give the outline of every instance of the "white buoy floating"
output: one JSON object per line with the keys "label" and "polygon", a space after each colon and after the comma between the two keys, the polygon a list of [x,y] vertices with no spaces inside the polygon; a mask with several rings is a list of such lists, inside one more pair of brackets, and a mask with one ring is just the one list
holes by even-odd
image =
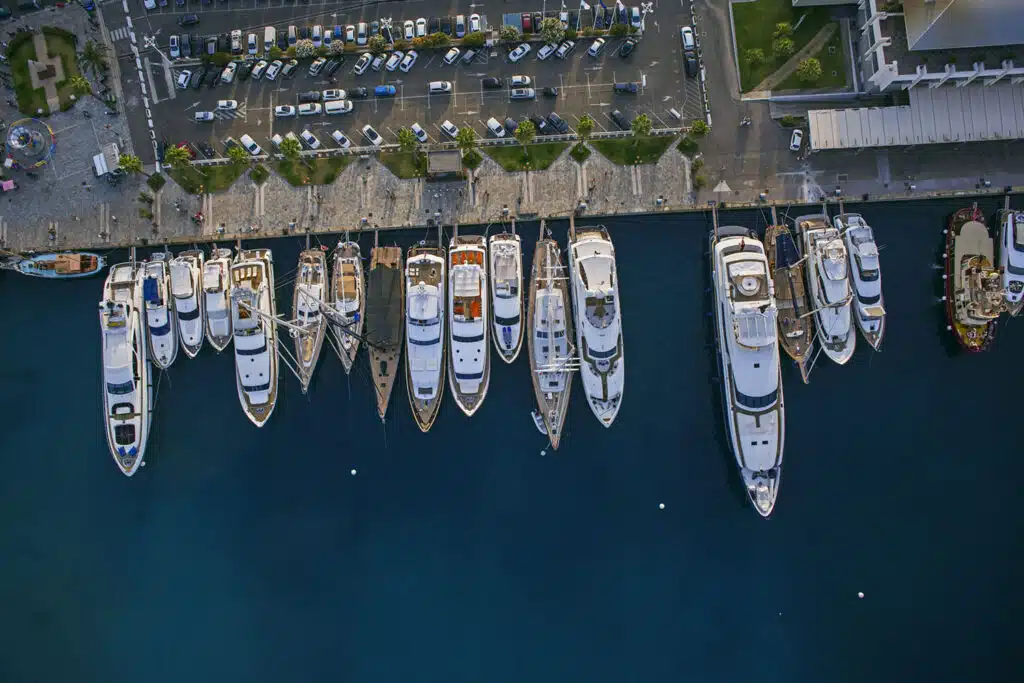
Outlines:
{"label": "white buoy floating", "polygon": [[859,599],[863,599],[865,596],[864,592],[859,592],[858,591],[857,596]]}
{"label": "white buoy floating", "polygon": [[357,472],[357,470],[356,469],[352,469],[350,472],[351,476],[356,476]]}
{"label": "white buoy floating", "polygon": [[663,510],[665,509],[665,505],[664,503],[660,503],[659,505],[659,509]]}
{"label": "white buoy floating", "polygon": [[540,452],[541,457],[546,456],[546,449]]}

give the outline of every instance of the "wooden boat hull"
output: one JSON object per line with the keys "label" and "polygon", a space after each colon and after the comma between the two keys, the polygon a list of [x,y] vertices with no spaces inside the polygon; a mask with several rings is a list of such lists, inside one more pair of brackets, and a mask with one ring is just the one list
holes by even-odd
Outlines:
{"label": "wooden boat hull", "polygon": [[353,334],[348,334],[344,326],[332,322],[330,324],[337,342],[336,349],[346,374],[350,373],[359,349],[364,326],[366,299],[366,287],[359,245],[353,242],[343,242],[336,248],[332,261],[331,287],[329,300],[332,305],[337,305],[339,288],[345,279],[344,265],[352,265],[352,274],[358,293],[358,319],[352,321],[347,327]]}
{"label": "wooden boat hull", "polygon": [[[788,227],[784,225],[774,225],[767,228],[765,238],[766,253],[773,276],[776,303],[779,309],[778,322],[780,344],[784,352],[798,364],[804,364],[814,341],[814,317],[805,315],[811,308],[807,299],[805,285],[804,264],[798,265],[787,272],[779,269],[777,262],[778,254],[776,240],[783,235],[792,236]],[[795,331],[801,332],[794,336]]]}
{"label": "wooden boat hull", "polygon": [[975,353],[986,350],[995,339],[998,322],[994,320],[980,326],[968,326],[957,321],[955,313],[955,276],[957,265],[955,261],[955,240],[964,224],[970,221],[985,223],[981,210],[976,207],[959,209],[951,216],[946,233],[945,252],[945,274],[944,285],[945,303],[948,325],[960,347],[969,352]]}

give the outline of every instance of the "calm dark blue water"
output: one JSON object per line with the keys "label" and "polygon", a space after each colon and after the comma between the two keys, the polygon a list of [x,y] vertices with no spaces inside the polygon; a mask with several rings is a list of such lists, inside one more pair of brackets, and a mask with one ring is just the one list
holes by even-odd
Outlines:
{"label": "calm dark blue water", "polygon": [[[4,683],[45,682],[313,681],[459,683],[710,681],[1020,680],[1020,572],[1024,531],[1016,466],[1021,452],[1024,319],[1005,324],[991,353],[967,357],[951,352],[937,303],[940,230],[956,201],[861,207],[882,243],[888,326],[883,353],[870,355],[864,343],[846,368],[821,362],[807,387],[787,366],[787,444],[781,498],[773,519],[764,522],[746,503],[721,434],[715,367],[705,311],[707,221],[699,216],[606,220],[619,255],[628,377],[624,406],[612,430],[602,429],[576,395],[561,451],[540,455],[545,444],[528,417],[533,402],[525,353],[513,366],[495,363],[489,396],[476,418],[464,418],[448,396],[433,431],[422,436],[410,417],[404,385],[396,386],[386,427],[378,421],[364,370],[347,380],[333,354],[325,353],[308,399],[287,375],[276,412],[266,429],[252,428],[236,401],[231,354],[180,358],[161,384],[147,467],[130,481],[116,471],[102,432],[96,308],[102,281],[51,283],[6,274],[1,277],[0,426],[4,468],[0,483],[0,678]],[[272,242],[280,278],[294,266],[300,242]],[[529,264],[537,226],[522,225]],[[750,212],[722,219],[750,224],[759,218]]]}

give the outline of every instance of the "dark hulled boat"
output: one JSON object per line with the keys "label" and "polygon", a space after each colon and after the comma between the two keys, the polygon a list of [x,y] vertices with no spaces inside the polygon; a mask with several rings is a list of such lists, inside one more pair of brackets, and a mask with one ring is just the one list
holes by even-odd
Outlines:
{"label": "dark hulled boat", "polygon": [[998,316],[1006,310],[1005,294],[1002,287],[1001,276],[994,264],[994,242],[981,211],[975,206],[955,211],[946,230],[944,289],[948,324],[958,343],[967,351],[978,352],[987,349],[995,337]]}
{"label": "dark hulled boat", "polygon": [[402,251],[400,247],[375,247],[371,253],[371,264],[367,282],[365,336],[368,346],[371,377],[376,391],[376,402],[379,416],[384,419],[396,377],[402,344],[404,312]]}

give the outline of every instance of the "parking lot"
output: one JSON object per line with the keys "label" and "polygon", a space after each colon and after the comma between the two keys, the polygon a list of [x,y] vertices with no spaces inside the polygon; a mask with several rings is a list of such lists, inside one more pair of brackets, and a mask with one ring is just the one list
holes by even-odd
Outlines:
{"label": "parking lot", "polygon": [[[262,48],[264,26],[270,25],[283,33],[289,25],[327,27],[391,17],[396,35],[404,19],[426,18],[431,24],[440,15],[427,10],[432,6],[445,17],[480,12],[485,26],[501,26],[503,14],[488,15],[484,6],[467,2],[451,6],[435,0],[413,3],[378,3],[357,7],[328,3],[291,3],[280,0],[223,0],[177,6],[174,1],[150,11],[143,10],[140,0],[128,0],[138,3],[139,17],[132,16],[142,47],[149,38],[151,47],[141,51],[153,105],[151,111],[157,136],[171,142],[207,142],[222,151],[221,140],[247,133],[266,148],[272,135],[309,129],[327,147],[334,146],[329,133],[341,129],[356,145],[363,144],[359,130],[369,123],[389,142],[395,142],[398,129],[418,122],[434,142],[444,139],[439,126],[446,118],[459,127],[471,126],[480,137],[488,137],[485,121],[558,113],[573,128],[584,113],[594,118],[597,131],[619,129],[609,115],[617,109],[629,119],[641,112],[650,115],[656,127],[675,127],[703,114],[699,84],[684,74],[678,28],[688,21],[689,12],[665,3],[665,17],[656,5],[632,54],[624,59],[617,53],[624,38],[607,38],[607,45],[596,59],[586,53],[594,38],[579,37],[576,48],[564,61],[552,56],[541,62],[536,56],[541,43],[531,42],[532,51],[516,64],[510,63],[506,45],[481,50],[471,63],[443,64],[446,49],[419,49],[419,59],[408,73],[370,70],[359,76],[351,71],[359,55],[349,54],[331,82],[323,75],[309,76],[309,60],[303,60],[291,77],[271,81],[248,79],[222,85],[213,66],[201,89],[173,87],[182,66],[169,60],[168,36],[186,31],[204,37],[229,33],[233,29],[256,33]],[[368,99],[355,99],[352,113],[275,119],[273,107],[283,104],[298,105],[298,93],[333,88],[348,90],[361,86],[370,90]],[[528,76],[537,94],[536,100],[510,100],[508,87],[486,90],[480,81],[487,76],[507,80],[514,75]],[[194,111],[215,111],[217,100],[237,99],[238,111],[218,113],[212,122],[195,122]],[[427,94],[429,81],[451,81],[452,94]],[[200,25],[181,29],[176,19],[188,11],[200,15]],[[593,25],[592,11],[572,12],[570,24]],[[132,129],[146,135],[144,113],[130,111]],[[637,94],[615,93],[614,83],[637,82]],[[394,97],[373,97],[374,85],[394,85]],[[558,88],[557,96],[544,95],[544,88]],[[670,108],[680,112],[683,122],[669,114]],[[411,16],[402,13],[407,7],[415,10]],[[193,62],[184,68],[201,71]],[[496,10],[512,11],[505,3]]]}

